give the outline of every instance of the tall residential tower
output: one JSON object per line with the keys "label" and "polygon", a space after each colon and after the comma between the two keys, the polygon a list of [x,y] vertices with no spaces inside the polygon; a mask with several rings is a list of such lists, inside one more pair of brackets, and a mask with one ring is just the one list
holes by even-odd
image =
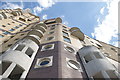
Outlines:
{"label": "tall residential tower", "polygon": [[[40,21],[41,22],[38,21],[32,24],[27,25],[27,27],[31,26],[30,27],[25,35],[25,36],[20,39],[1,55],[2,67],[2,71],[1,76],[2,78],[17,79],[24,78],[28,80],[31,78],[77,78],[81,80],[82,79],[89,79],[96,80],[100,78],[104,79],[103,80],[107,79],[112,80],[118,80],[120,77],[120,69],[118,68],[120,64],[119,62],[120,54],[118,52],[120,49],[111,45],[102,42],[91,38],[83,33],[79,28],[75,27],[69,27],[63,24],[62,23],[62,19],[58,17],[58,18],[51,19]],[[29,14],[32,16],[30,12]],[[38,16],[37,19],[39,19]]]}

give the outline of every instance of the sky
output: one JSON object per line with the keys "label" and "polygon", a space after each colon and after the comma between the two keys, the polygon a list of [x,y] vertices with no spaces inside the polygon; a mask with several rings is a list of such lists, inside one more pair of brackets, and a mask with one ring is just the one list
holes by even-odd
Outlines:
{"label": "sky", "polygon": [[[0,3],[0,9],[17,9],[15,8],[27,9],[27,8],[31,9],[31,12],[36,15],[40,17],[41,20],[46,19],[54,18],[59,17],[61,17],[63,21],[63,25],[64,24],[70,27],[79,27],[82,32],[90,37],[101,41],[118,47],[118,39],[118,3],[120,0],[108,0],[110,1],[104,0],[101,2],[97,0],[92,1],[88,0],[89,1],[77,0],[78,1],[71,0],[67,0],[65,3],[64,0],[60,1],[50,0],[40,0],[28,1],[20,0],[13,2],[10,0],[6,0],[1,2]],[[119,46],[120,48],[120,45]]]}

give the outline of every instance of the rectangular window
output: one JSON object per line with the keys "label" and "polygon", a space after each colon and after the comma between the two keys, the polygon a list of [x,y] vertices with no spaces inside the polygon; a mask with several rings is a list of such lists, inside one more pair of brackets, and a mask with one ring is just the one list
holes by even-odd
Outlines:
{"label": "rectangular window", "polygon": [[26,50],[25,54],[26,53],[30,58],[34,52],[30,47]]}
{"label": "rectangular window", "polygon": [[67,32],[69,30],[66,29],[64,29],[62,30]]}
{"label": "rectangular window", "polygon": [[2,74],[4,74],[4,73],[10,65],[11,63],[12,62],[3,61],[2,64]]}
{"label": "rectangular window", "polygon": [[26,20],[20,17],[19,20],[24,21],[22,22],[26,22]]}
{"label": "rectangular window", "polygon": [[64,26],[63,26],[63,28],[68,28]]}
{"label": "rectangular window", "polygon": [[71,43],[70,39],[64,36],[63,35],[64,41]]}
{"label": "rectangular window", "polygon": [[68,37],[69,36],[68,33],[67,33],[63,31],[62,30],[63,35]]}
{"label": "rectangular window", "polygon": [[20,79],[21,76],[24,71],[24,69],[23,69],[19,66],[17,64],[11,73],[8,77],[8,78],[12,80],[16,80]]}
{"label": "rectangular window", "polygon": [[84,56],[85,62],[87,63],[92,60],[93,60],[91,56],[89,55],[91,54],[88,54]]}
{"label": "rectangular window", "polygon": [[15,50],[23,51],[21,50],[26,46],[24,45],[18,45],[18,46]]}

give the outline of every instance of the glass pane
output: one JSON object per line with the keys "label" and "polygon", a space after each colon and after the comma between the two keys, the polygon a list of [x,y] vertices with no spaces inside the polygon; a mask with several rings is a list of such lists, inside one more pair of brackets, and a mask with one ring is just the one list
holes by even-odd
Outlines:
{"label": "glass pane", "polygon": [[15,50],[23,51],[21,50],[26,46],[24,45],[18,45],[18,46]]}
{"label": "glass pane", "polygon": [[68,33],[67,33],[63,31],[63,35],[68,37],[69,36]]}
{"label": "glass pane", "polygon": [[64,38],[64,41],[71,43],[70,39],[66,37],[62,37]]}
{"label": "glass pane", "polygon": [[87,63],[92,60],[92,56],[91,58],[90,54],[86,54],[88,55],[84,56],[84,58],[86,62]]}

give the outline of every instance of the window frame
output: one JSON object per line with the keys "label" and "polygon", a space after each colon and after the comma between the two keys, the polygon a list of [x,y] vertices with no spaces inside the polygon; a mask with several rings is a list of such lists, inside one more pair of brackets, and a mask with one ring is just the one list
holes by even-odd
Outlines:
{"label": "window frame", "polygon": [[[43,45],[41,49],[41,51],[45,51],[54,49],[55,44],[45,44],[47,45]],[[52,47],[48,49],[45,49],[46,46],[48,46],[51,45]]]}

